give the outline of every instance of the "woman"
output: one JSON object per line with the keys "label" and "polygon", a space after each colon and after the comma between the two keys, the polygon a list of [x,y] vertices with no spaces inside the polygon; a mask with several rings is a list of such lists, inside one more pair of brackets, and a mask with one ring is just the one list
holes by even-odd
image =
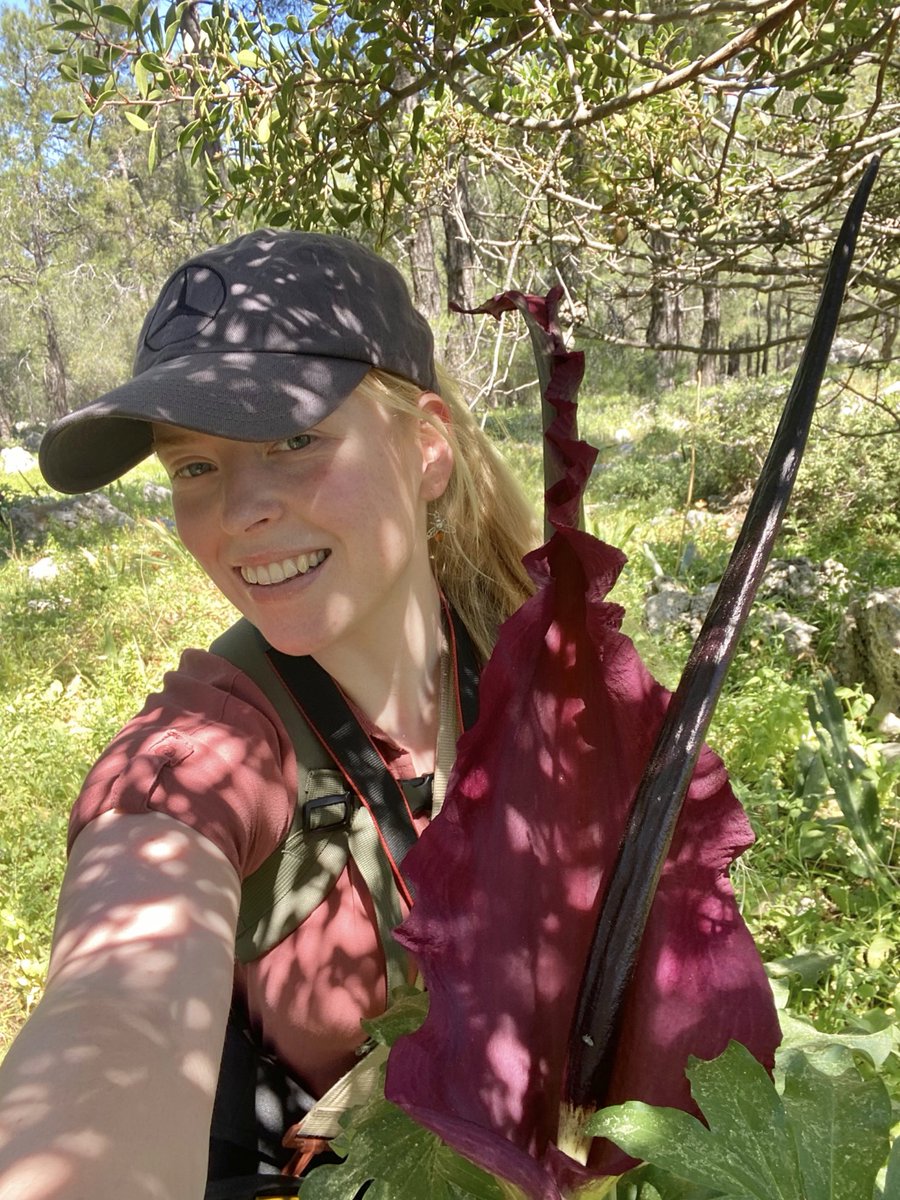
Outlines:
{"label": "woman", "polygon": [[[395,779],[420,779],[433,773],[453,613],[484,659],[499,623],[529,592],[520,558],[534,541],[533,522],[519,491],[467,411],[435,371],[432,337],[393,267],[342,237],[264,230],[199,256],[175,271],[143,325],[132,380],[51,427],[40,452],[45,478],[61,491],[84,491],[112,481],[155,449],[170,476],[178,534],[206,573],[277,654],[321,668]],[[234,971],[235,930],[242,886],[282,844],[295,814],[298,766],[290,738],[274,706],[245,673],[214,653],[187,650],[179,667],[100,757],[75,806],[46,994],[3,1064],[0,1118],[0,1197],[201,1197],[207,1173],[207,1140],[233,983],[242,1021],[289,1074],[318,1096],[351,1066],[363,1037],[359,1020],[384,1010],[388,991],[370,889],[351,858],[302,924]],[[424,810],[413,817],[420,832],[429,818]]]}

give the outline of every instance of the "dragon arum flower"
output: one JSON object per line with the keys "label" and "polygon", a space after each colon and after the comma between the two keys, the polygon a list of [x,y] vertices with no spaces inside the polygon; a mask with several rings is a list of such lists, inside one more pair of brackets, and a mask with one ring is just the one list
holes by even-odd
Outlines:
{"label": "dragon arum flower", "polygon": [[[626,1169],[633,1160],[600,1139],[575,1147],[569,1137],[570,1034],[586,960],[635,795],[670,697],[650,675],[620,625],[624,611],[606,598],[625,560],[620,552],[576,528],[580,499],[596,453],[576,437],[574,397],[581,375],[580,355],[567,353],[553,323],[553,293],[545,301],[517,296],[497,303],[528,308],[551,369],[546,395],[558,415],[546,436],[558,468],[546,501],[553,537],[526,560],[537,591],[505,625],[480,683],[480,720],[461,739],[444,809],[403,862],[417,902],[396,936],[415,955],[430,995],[429,1015],[419,1031],[398,1041],[390,1054],[385,1095],[452,1147],[536,1200],[556,1200]],[[596,1109],[632,1099],[695,1111],[685,1074],[689,1056],[712,1059],[736,1039],[770,1069],[780,1036],[772,997],[758,953],[737,908],[727,868],[754,839],[717,756],[702,749],[661,875],[616,1028],[614,1055],[603,1094],[591,1097]]]}

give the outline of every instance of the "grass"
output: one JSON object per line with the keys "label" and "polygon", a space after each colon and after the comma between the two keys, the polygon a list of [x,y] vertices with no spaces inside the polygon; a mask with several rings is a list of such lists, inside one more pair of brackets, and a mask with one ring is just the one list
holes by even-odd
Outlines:
{"label": "grass", "polygon": [[[726,759],[759,838],[733,874],[745,915],[791,1009],[830,1030],[894,1023],[898,1001],[896,954],[900,924],[897,774],[868,723],[869,702],[858,688],[839,695],[842,727],[861,766],[852,783],[864,819],[877,825],[883,879],[874,878],[859,848],[860,830],[838,803],[845,781],[834,766],[829,777],[807,708],[828,663],[847,595],[898,582],[897,485],[887,438],[877,437],[875,410],[848,409],[827,396],[776,554],[839,560],[847,570],[812,600],[792,602],[792,611],[821,631],[811,653],[797,660],[761,624],[762,600],[746,631],[710,733],[710,742]],[[132,520],[125,528],[53,529],[39,547],[7,544],[0,560],[0,703],[4,744],[0,764],[0,1043],[9,1039],[39,994],[63,857],[67,813],[81,780],[99,750],[188,645],[205,645],[234,617],[231,609],[195,568],[166,524],[167,511],[143,499],[144,484],[163,481],[152,465],[144,465],[106,493]],[[697,589],[721,575],[787,385],[728,386],[715,395],[685,389],[640,407],[629,397],[590,395],[581,401],[581,432],[601,449],[585,502],[589,530],[624,549],[629,559],[613,594],[627,609],[626,626],[656,676],[674,687],[690,647],[687,633],[653,639],[640,622],[644,592],[659,569]],[[489,413],[484,422],[534,497],[541,491],[537,411],[519,408]],[[36,474],[0,478],[0,498],[42,487]],[[59,567],[54,579],[35,579],[30,570],[44,556]],[[895,1053],[883,1069],[896,1097],[900,1094],[900,1067]],[[859,470],[860,447],[865,446],[865,470]]]}

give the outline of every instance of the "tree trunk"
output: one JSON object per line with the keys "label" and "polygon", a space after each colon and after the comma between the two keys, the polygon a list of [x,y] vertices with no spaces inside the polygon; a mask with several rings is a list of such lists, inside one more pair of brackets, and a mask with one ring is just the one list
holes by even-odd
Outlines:
{"label": "tree trunk", "polygon": [[46,300],[42,300],[40,308],[45,334],[46,356],[43,372],[44,390],[49,414],[55,419],[64,415],[68,410],[68,384],[64,360],[56,329],[53,314]]}
{"label": "tree trunk", "polygon": [[[473,309],[477,304],[475,284],[476,265],[472,227],[474,219],[469,197],[466,160],[460,157],[454,182],[444,202],[441,215],[445,233],[447,294],[448,305],[457,305],[463,309]],[[472,316],[459,315],[454,322],[454,333],[448,336],[444,357],[451,370],[458,373],[469,354],[474,321]]]}
{"label": "tree trunk", "polygon": [[766,325],[765,340],[762,353],[762,375],[767,376],[769,372],[769,353],[773,338],[773,310],[772,293],[770,290],[767,295],[765,317]]}
{"label": "tree trunk", "polygon": [[411,231],[406,243],[409,260],[415,307],[431,321],[443,313],[440,283],[437,268],[435,250],[430,217],[426,210]]}
{"label": "tree trunk", "polygon": [[885,312],[882,319],[881,358],[886,366],[890,363],[893,357],[894,346],[898,330],[898,319],[895,311]]}
{"label": "tree trunk", "polygon": [[447,300],[464,308],[471,308],[476,306],[475,283],[475,262],[473,237],[471,232],[472,212],[470,204],[465,159],[460,159],[454,184],[448,195],[442,211],[446,245]]}
{"label": "tree trunk", "polygon": [[[646,340],[650,347],[673,345],[677,342],[679,318],[677,298],[666,277],[669,261],[668,244],[664,235],[655,230],[650,232],[648,242],[651,254],[650,316],[646,332]],[[677,356],[675,349],[660,349],[656,356],[656,385],[662,390],[670,389],[674,385]]]}
{"label": "tree trunk", "polygon": [[721,294],[715,282],[704,283],[702,290],[703,320],[700,340],[701,352],[697,363],[701,386],[711,386],[717,382],[720,374],[719,343],[721,323]]}
{"label": "tree trunk", "polygon": [[[440,279],[437,265],[430,211],[425,209],[418,213],[411,211],[407,236],[403,238],[409,263],[414,303],[417,309],[431,321],[443,312]],[[405,121],[411,120],[419,98],[412,93],[400,101],[399,112]],[[401,65],[395,81],[398,88],[403,88],[412,82],[412,76],[406,68]],[[404,151],[404,158],[409,161],[413,158],[408,147]]]}

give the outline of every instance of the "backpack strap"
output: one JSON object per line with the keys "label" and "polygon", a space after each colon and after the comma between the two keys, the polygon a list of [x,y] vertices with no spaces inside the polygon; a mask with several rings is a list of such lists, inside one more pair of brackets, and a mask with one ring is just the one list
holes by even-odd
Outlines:
{"label": "backpack strap", "polygon": [[[380,756],[360,729],[335,683],[312,661],[276,654],[247,620],[242,618],[212,643],[210,650],[231,662],[251,678],[273,704],[292,741],[297,759],[298,793],[292,821],[284,841],[243,884],[236,936],[236,958],[246,964],[270,950],[301,924],[326,897],[352,855],[373,901],[386,966],[388,994],[406,981],[407,959],[390,933],[402,920],[400,895],[411,901],[400,871],[400,860],[416,837],[409,814],[422,804],[423,780],[395,781]],[[445,777],[454,756],[457,731],[471,726],[477,715],[478,660],[463,624],[447,605],[447,627],[457,686],[442,688],[441,728],[444,750],[439,740],[433,813],[437,811],[443,794],[441,766]],[[315,727],[304,708],[314,696]],[[327,690],[331,697],[324,710],[318,698]],[[355,728],[358,737],[347,734],[345,728]],[[350,772],[337,764],[351,762]]]}
{"label": "backpack strap", "polygon": [[352,855],[371,895],[385,959],[389,990],[406,981],[406,957],[390,934],[403,917],[390,868],[381,852],[378,835],[367,813],[351,793],[341,771],[312,729],[271,663],[261,634],[243,617],[212,643],[210,649],[247,673],[272,703],[290,736],[297,758],[298,794],[291,825],[284,840],[253,874],[243,881],[235,944],[236,957],[244,965],[260,957],[296,929],[326,897]]}

